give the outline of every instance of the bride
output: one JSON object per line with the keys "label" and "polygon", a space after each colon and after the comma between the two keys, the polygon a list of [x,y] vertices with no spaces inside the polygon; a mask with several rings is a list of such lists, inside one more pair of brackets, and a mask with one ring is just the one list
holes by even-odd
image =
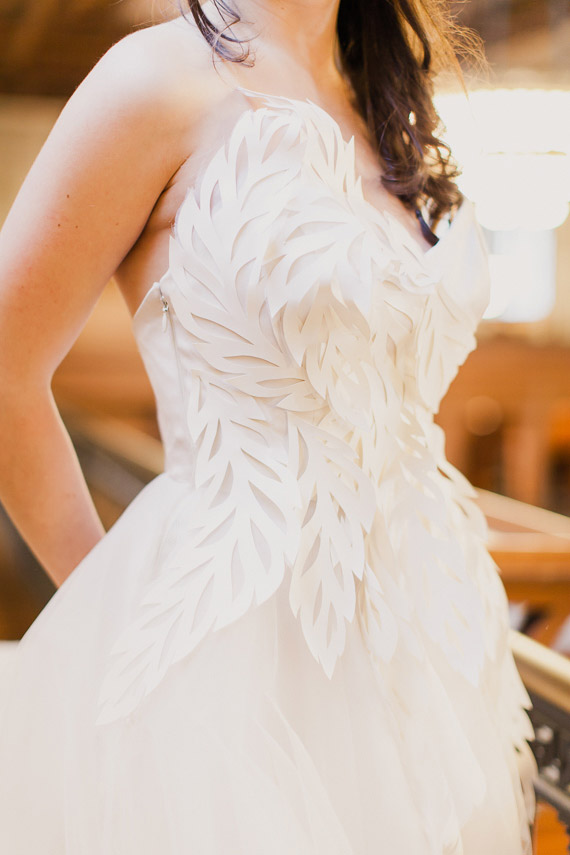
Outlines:
{"label": "bride", "polygon": [[[454,25],[448,5],[440,0],[238,0],[190,1],[182,16],[127,36],[105,54],[69,100],[22,186],[0,234],[0,500],[58,589],[18,646],[16,665],[0,719],[0,850],[18,855],[177,854],[242,855],[400,855],[529,855],[534,808],[529,700],[508,647],[508,609],[503,585],[485,545],[485,523],[469,485],[445,459],[442,434],[432,420],[443,394],[475,342],[474,333],[489,297],[484,240],[470,201],[463,197],[432,99],[434,73],[457,64],[459,49],[476,52],[474,36]],[[133,331],[155,391],[166,469],[144,489],[107,534],[103,530],[51,391],[53,373],[76,339],[107,282],[114,276],[133,317]]]}

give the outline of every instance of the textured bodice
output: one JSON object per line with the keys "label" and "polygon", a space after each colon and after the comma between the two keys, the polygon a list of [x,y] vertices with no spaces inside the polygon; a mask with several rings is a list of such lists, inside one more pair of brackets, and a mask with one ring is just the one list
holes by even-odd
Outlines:
{"label": "textured bodice", "polygon": [[168,270],[146,295],[133,320],[133,329],[155,393],[168,475],[188,484],[186,504],[177,510],[172,546],[117,652],[116,672],[108,685],[107,711],[126,701],[113,678],[148,647],[149,621],[162,654],[159,667],[146,669],[142,694],[154,687],[171,664],[189,653],[206,633],[221,628],[273,594],[286,578],[290,603],[312,652],[330,678],[345,642],[345,623],[357,614],[372,656],[388,661],[399,639],[418,652],[418,627],[446,650],[450,661],[475,681],[485,643],[484,589],[489,558],[481,559],[485,523],[471,500],[471,487],[445,460],[442,435],[432,418],[458,368],[475,345],[474,331],[488,301],[489,273],[483,237],[471,202],[465,198],[452,221],[439,224],[439,241],[426,252],[393,215],[376,209],[363,195],[361,176],[356,174],[354,136],[346,142],[336,121],[315,103],[239,89],[250,102],[182,202],[170,241]]}
{"label": "textured bodice", "polygon": [[[167,459],[167,472],[184,477],[194,470],[192,441],[186,410],[196,383],[214,382],[245,406],[253,398],[276,429],[280,411],[305,415],[304,420],[319,424],[325,416],[333,427],[371,432],[373,426],[399,430],[386,420],[400,412],[399,402],[433,413],[463,360],[475,344],[473,334],[488,299],[487,257],[471,201],[465,199],[450,225],[444,221],[440,241],[426,252],[391,214],[377,210],[364,198],[355,167],[353,139],[345,143],[335,120],[314,103],[252,93],[265,106],[242,113],[227,140],[213,156],[178,211],[167,273],[148,292],[134,319],[134,330],[154,388]],[[213,413],[215,391],[210,388]]]}

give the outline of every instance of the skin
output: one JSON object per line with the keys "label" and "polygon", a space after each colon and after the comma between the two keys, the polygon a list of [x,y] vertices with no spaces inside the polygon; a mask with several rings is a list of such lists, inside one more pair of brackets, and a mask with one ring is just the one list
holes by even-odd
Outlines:
{"label": "skin", "polygon": [[[338,0],[237,0],[244,22],[231,30],[235,36],[255,36],[250,44],[255,67],[219,62],[212,66],[210,48],[193,23],[179,18],[127,36],[106,53],[68,101],[23,184],[0,234],[0,436],[0,501],[56,586],[60,585],[105,533],[94,507],[72,445],[53,400],[51,383],[54,372],[78,336],[107,282],[114,275],[132,314],[149,288],[167,270],[169,233],[177,210],[203,163],[211,156],[247,104],[234,85],[297,98],[311,97],[337,120],[346,139],[355,133],[357,166],[368,201],[398,217],[423,249],[429,249],[413,213],[378,185],[379,169],[362,120],[350,104],[350,94],[334,62],[335,30]],[[220,20],[211,1],[203,9],[216,24]]]}

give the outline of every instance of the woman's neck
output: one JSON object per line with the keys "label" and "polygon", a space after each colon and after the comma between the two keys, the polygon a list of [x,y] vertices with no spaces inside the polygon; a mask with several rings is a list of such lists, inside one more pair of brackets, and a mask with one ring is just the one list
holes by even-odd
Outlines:
{"label": "woman's neck", "polygon": [[[300,82],[307,80],[324,89],[338,81],[336,24],[340,0],[232,0],[242,21],[225,32],[241,39],[252,39],[249,43],[259,67],[275,69],[283,81],[283,76],[298,78]],[[204,12],[217,27],[222,28],[224,24],[213,2],[209,0],[201,6]]]}

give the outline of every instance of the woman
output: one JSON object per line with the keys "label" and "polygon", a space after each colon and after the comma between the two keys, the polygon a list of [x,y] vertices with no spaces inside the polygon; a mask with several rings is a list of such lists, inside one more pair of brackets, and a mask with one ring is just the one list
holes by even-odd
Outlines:
{"label": "woman", "polygon": [[[70,99],[21,189],[3,229],[0,262],[2,502],[59,589],[22,641],[0,728],[0,851],[22,853],[160,853],[319,855],[530,853],[534,803],[529,702],[508,646],[508,611],[504,588],[485,546],[485,524],[469,485],[447,461],[433,415],[458,367],[475,344],[474,332],[489,297],[484,242],[469,200],[460,198],[449,153],[435,135],[431,56],[453,57],[442,3],[239,0],[239,15],[220,1],[123,39],[105,55]],[[133,329],[155,391],[166,458],[165,471],[145,488],[105,536],[50,392],[50,379],[113,273],[133,314]]]}

